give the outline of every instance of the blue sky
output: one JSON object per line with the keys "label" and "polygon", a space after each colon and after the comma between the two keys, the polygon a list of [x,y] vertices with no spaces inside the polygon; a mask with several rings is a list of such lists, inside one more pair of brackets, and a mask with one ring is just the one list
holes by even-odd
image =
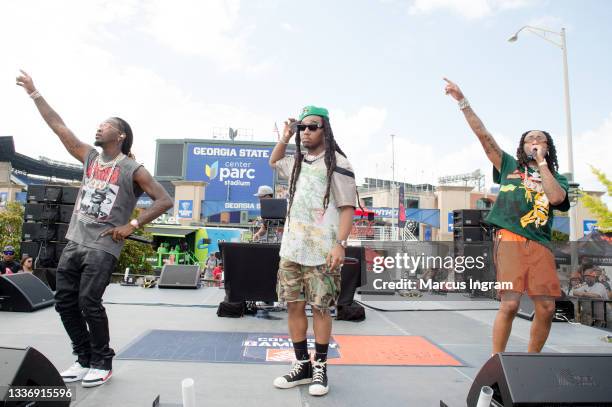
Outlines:
{"label": "blue sky", "polygon": [[612,30],[606,16],[612,15],[612,3],[605,1],[499,0],[263,1],[254,0],[165,2],[161,0],[110,2],[100,0],[88,2],[1,2],[0,7],[0,36],[9,40],[0,71],[0,106],[4,114],[0,123],[0,135],[14,135],[18,151],[34,156],[43,155],[62,160],[72,160],[37,115],[34,106],[12,80],[20,67],[31,73],[38,88],[81,138],[92,143],[96,125],[110,115],[121,115],[135,128],[134,154],[152,171],[156,138],[210,138],[214,127],[252,128],[257,140],[274,140],[274,121],[280,126],[286,117],[296,115],[304,104],[328,106],[337,140],[354,164],[358,177],[391,177],[390,133],[396,135],[396,178],[408,182],[435,182],[438,176],[472,171],[479,168],[489,174],[491,168],[453,101],[443,93],[443,75],[457,82],[503,149],[513,152],[522,131],[535,128],[549,130],[556,140],[562,172],[567,169],[561,50],[525,31],[514,44],[506,39],[523,25],[529,24],[554,29],[567,28],[576,179],[588,189],[602,189],[588,171],[587,161],[611,174],[612,128],[611,80],[612,58],[609,52]]}

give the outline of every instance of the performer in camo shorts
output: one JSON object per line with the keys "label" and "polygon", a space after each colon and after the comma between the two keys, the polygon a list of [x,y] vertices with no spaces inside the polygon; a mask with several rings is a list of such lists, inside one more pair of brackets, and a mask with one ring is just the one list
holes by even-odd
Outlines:
{"label": "performer in camo shorts", "polygon": [[[279,300],[287,302],[289,331],[297,359],[289,374],[275,379],[273,384],[279,388],[291,388],[300,384],[310,384],[309,391],[311,395],[325,395],[329,390],[326,363],[332,324],[329,308],[335,306],[340,292],[340,272],[345,254],[346,240],[350,232],[356,199],[355,177],[351,165],[335,140],[329,121],[328,110],[308,105],[302,112],[298,121],[292,118],[285,122],[284,134],[272,152],[270,163],[277,170],[279,177],[289,177],[289,196],[288,215],[281,246],[277,288]],[[305,312],[306,302],[313,306],[313,325],[315,336],[315,357],[312,365],[309,359],[306,336],[308,324]],[[286,146],[294,135],[295,130],[296,155],[285,157]],[[302,153],[301,146],[307,150],[307,154]]]}

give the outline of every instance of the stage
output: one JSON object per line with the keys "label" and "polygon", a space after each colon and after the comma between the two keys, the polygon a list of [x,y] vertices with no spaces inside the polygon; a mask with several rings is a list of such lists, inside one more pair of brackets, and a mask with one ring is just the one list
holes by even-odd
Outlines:
{"label": "stage", "polygon": [[[417,337],[411,346],[434,346],[423,351],[424,363],[428,357],[439,365],[421,365],[399,366],[360,364],[358,347],[351,363],[329,365],[330,389],[328,396],[320,398],[309,396],[306,385],[284,391],[272,387],[273,378],[288,372],[288,364],[280,362],[234,363],[225,361],[207,362],[118,359],[114,361],[113,378],[102,387],[87,389],[77,386],[74,406],[150,406],[156,396],[161,395],[161,405],[178,406],[181,402],[181,380],[189,376],[195,380],[197,404],[203,406],[226,406],[233,405],[314,407],[319,406],[358,406],[389,405],[438,406],[441,398],[450,406],[464,406],[471,383],[482,364],[489,358],[492,325],[497,305],[493,300],[435,302],[381,301],[367,302],[377,308],[412,311],[385,312],[366,309],[366,321],[360,322],[334,321],[334,334],[339,335],[340,353],[349,346],[345,338],[366,338],[378,337],[382,346],[403,337]],[[111,344],[117,354],[128,349],[151,330],[178,331],[193,331],[205,338],[210,334],[272,334],[286,333],[287,313],[272,311],[270,319],[247,316],[238,319],[217,317],[216,309],[225,292],[218,288],[206,287],[196,290],[148,289],[111,284],[104,297],[110,322]],[[50,307],[31,313],[0,312],[0,346],[19,347],[32,346],[44,354],[60,371],[74,362],[68,338],[54,309]],[[612,345],[602,339],[610,333],[600,329],[565,323],[554,323],[545,352],[612,353]],[[517,317],[507,351],[526,351],[530,323]],[[439,359],[436,349],[455,361]],[[167,348],[177,346],[176,342],[168,341]]]}

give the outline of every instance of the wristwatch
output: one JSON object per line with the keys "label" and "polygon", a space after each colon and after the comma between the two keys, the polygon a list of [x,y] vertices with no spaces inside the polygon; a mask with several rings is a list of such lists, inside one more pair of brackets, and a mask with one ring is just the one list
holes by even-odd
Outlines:
{"label": "wristwatch", "polygon": [[136,229],[139,229],[140,227],[138,220],[136,218],[132,219],[129,223]]}
{"label": "wristwatch", "polygon": [[340,245],[344,248],[348,247],[347,246],[347,241],[345,240],[336,240],[336,243]]}

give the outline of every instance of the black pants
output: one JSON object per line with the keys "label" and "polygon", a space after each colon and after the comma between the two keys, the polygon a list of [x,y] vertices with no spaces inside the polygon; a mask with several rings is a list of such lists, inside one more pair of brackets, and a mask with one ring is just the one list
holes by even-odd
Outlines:
{"label": "black pants", "polygon": [[103,251],[86,247],[70,241],[64,249],[57,269],[55,298],[56,302],[55,307],[72,342],[73,353],[78,356],[78,361],[82,366],[103,369],[111,369],[114,352],[109,346],[109,331],[107,315],[102,304],[102,296],[111,279],[111,275],[115,268],[117,260],[114,256]]}

